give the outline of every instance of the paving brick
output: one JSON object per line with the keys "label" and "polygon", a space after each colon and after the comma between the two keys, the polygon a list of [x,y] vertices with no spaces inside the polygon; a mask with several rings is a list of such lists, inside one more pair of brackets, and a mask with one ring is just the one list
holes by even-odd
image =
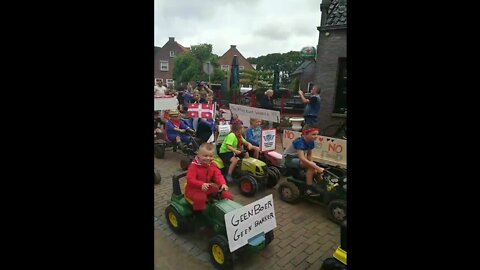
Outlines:
{"label": "paving brick", "polygon": [[322,259],[318,259],[312,263],[307,269],[316,270],[320,269],[322,264],[323,264],[323,260]]}
{"label": "paving brick", "polygon": [[306,238],[305,237],[300,235],[301,236],[295,237],[293,237],[297,239],[289,244],[291,245],[291,246],[295,248],[299,246],[299,245],[303,243],[308,239]]}
{"label": "paving brick", "polygon": [[295,265],[296,266],[297,266],[305,260],[305,259],[310,255],[304,252],[301,252],[299,253],[293,258],[292,257],[291,263]]}
{"label": "paving brick", "polygon": [[284,257],[291,252],[294,248],[288,245],[287,246],[282,248],[282,250],[277,253],[278,256],[282,258]]}
{"label": "paving brick", "polygon": [[275,244],[281,248],[284,248],[288,246],[289,244],[295,240],[295,239],[290,236],[282,240],[279,243]]}
{"label": "paving brick", "polygon": [[312,254],[317,250],[319,249],[321,245],[317,243],[312,243],[314,244],[309,245],[305,250],[306,253],[311,255]]}
{"label": "paving brick", "polygon": [[294,238],[296,238],[303,237],[304,235],[309,235],[307,234],[306,234],[306,230],[303,228],[298,228],[297,230],[296,228],[296,232],[291,236]]}
{"label": "paving brick", "polygon": [[306,260],[307,262],[312,264],[321,257],[324,253],[324,252],[319,249],[318,249],[312,253],[312,254],[308,256]]}
{"label": "paving brick", "polygon": [[294,268],[296,270],[300,270],[309,269],[307,268],[311,265],[309,263],[304,260],[305,261],[303,261]]}
{"label": "paving brick", "polygon": [[316,242],[320,239],[320,236],[318,235],[313,235],[309,237],[306,242],[308,244],[312,244]]}

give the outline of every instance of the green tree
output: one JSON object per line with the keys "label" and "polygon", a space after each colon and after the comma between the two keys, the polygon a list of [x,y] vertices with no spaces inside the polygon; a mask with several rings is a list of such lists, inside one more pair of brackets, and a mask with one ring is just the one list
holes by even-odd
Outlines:
{"label": "green tree", "polygon": [[291,81],[290,75],[303,61],[301,57],[300,52],[296,51],[289,51],[291,52],[281,54],[277,53],[268,54],[257,58],[248,58],[247,60],[252,64],[257,64],[257,70],[266,71],[274,71],[276,63],[279,65],[281,85],[283,87],[287,87],[290,85]]}
{"label": "green tree", "polygon": [[213,83],[221,83],[225,78],[225,73],[220,68],[218,61],[218,56],[212,53],[212,44],[201,44],[192,46],[190,52],[177,56],[175,60],[175,67],[173,73],[173,79],[180,83],[185,83],[199,81],[207,81],[209,77],[203,70],[203,63],[206,63],[210,61],[213,67],[213,73],[210,77],[210,81]]}

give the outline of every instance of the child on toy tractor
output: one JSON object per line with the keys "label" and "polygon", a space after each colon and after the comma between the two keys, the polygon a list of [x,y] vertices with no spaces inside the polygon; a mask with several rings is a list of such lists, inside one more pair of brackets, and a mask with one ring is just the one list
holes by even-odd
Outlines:
{"label": "child on toy tractor", "polygon": [[184,134],[187,132],[196,132],[179,119],[179,110],[169,110],[169,116],[170,118],[166,124],[166,129],[168,136],[169,141],[176,142],[180,149],[185,152],[186,148],[185,144],[191,144],[191,137]]}
{"label": "child on toy tractor", "polygon": [[323,174],[324,168],[318,166],[313,160],[312,151],[315,147],[315,142],[319,134],[319,130],[306,125],[302,131],[302,136],[294,140],[290,146],[286,148],[283,154],[285,159],[285,164],[288,169],[296,170],[303,169],[307,169],[306,176],[306,181],[307,185],[306,194],[309,196],[320,196],[320,193],[314,189],[313,184],[313,177],[315,173]]}
{"label": "child on toy tractor", "polygon": [[247,141],[251,143],[253,145],[258,147],[260,146],[261,136],[261,131],[262,131],[260,126],[262,122],[260,119],[254,118],[250,118],[250,126],[247,130],[246,133],[246,137]]}
{"label": "child on toy tractor", "polygon": [[254,146],[246,140],[242,135],[244,130],[243,125],[239,124],[234,124],[232,127],[232,131],[227,135],[220,148],[219,152],[219,156],[222,160],[224,164],[230,164],[226,178],[228,183],[233,183],[232,173],[236,167],[238,162],[243,155],[248,158],[248,153],[242,151],[244,144],[248,150],[254,150],[254,158],[258,159],[259,151],[259,147]]}
{"label": "child on toy tractor", "polygon": [[221,198],[233,200],[234,198],[232,194],[228,191],[228,187],[220,170],[212,161],[214,156],[214,145],[209,143],[203,143],[200,147],[197,155],[192,162],[188,169],[187,176],[187,184],[185,188],[185,196],[193,201],[193,211],[201,211],[205,210],[209,194],[217,194],[220,189],[222,189]]}

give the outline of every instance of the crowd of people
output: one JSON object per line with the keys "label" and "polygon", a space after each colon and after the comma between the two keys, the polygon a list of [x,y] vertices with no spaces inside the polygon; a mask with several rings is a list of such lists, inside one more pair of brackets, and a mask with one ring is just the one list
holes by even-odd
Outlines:
{"label": "crowd of people", "polygon": [[[217,153],[217,149],[211,142],[217,129],[219,118],[214,114],[212,118],[188,118],[188,104],[215,104],[215,94],[205,82],[199,82],[194,90],[190,85],[178,91],[167,91],[161,80],[157,80],[154,91],[155,96],[160,97],[169,95],[178,97],[178,109],[168,111],[168,119],[163,119],[157,110],[154,115],[154,133],[161,133],[162,125],[165,130],[167,140],[174,142],[183,150],[192,143],[192,137],[187,134],[194,133],[198,140],[200,147],[187,175],[189,185],[188,192],[194,201],[194,207],[198,210],[203,209],[206,196],[215,190],[211,184],[216,183],[216,191],[220,187],[228,189],[227,183],[233,183],[232,174],[241,157],[248,157],[250,152],[254,158],[259,158],[261,137],[262,119],[250,118],[250,126],[246,131],[243,123],[236,114],[232,114],[230,119],[231,131],[222,141]],[[314,173],[323,173],[323,168],[319,167],[312,159],[312,151],[315,147],[316,138],[319,134],[318,123],[318,115],[320,108],[320,90],[319,86],[314,86],[308,99],[301,90],[297,91],[305,105],[304,115],[305,125],[302,132],[302,136],[294,140],[290,146],[286,148],[283,154],[287,166],[299,169],[305,169],[307,186],[312,187]],[[224,180],[211,161],[216,153],[229,168]],[[261,101],[261,108],[273,110],[273,90],[269,89]],[[306,195],[316,196],[320,195],[312,188],[307,188]],[[212,170],[211,179],[203,175],[205,171]],[[268,128],[274,124],[270,122]],[[226,197],[232,195],[227,192]]]}

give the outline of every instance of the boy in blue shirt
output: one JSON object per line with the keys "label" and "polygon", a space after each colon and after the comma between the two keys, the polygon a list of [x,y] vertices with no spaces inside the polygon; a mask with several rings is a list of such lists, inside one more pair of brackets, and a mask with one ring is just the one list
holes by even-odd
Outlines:
{"label": "boy in blue shirt", "polygon": [[288,148],[284,151],[283,155],[285,159],[285,163],[287,167],[292,168],[303,169],[307,169],[306,176],[307,187],[306,194],[310,196],[321,196],[318,192],[314,190],[313,185],[313,174],[318,173],[323,174],[324,169],[318,166],[313,160],[312,151],[315,147],[315,142],[319,134],[319,130],[315,128],[305,125],[303,129],[301,137],[296,138]]}

